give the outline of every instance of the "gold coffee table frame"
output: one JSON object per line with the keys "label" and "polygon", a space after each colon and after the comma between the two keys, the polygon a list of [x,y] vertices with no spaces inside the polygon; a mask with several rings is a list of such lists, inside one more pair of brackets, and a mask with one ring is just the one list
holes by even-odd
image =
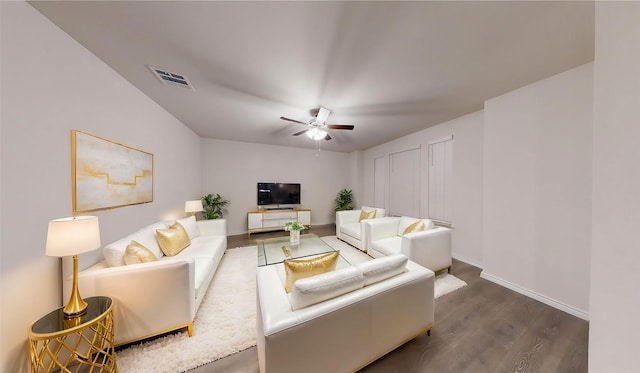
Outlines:
{"label": "gold coffee table frame", "polygon": [[64,373],[87,372],[94,373],[117,372],[114,342],[113,303],[110,297],[88,297],[84,300],[88,303],[87,313],[83,316],[72,319],[65,319],[62,307],[44,316],[32,324],[29,330],[29,341],[32,372],[60,372]]}

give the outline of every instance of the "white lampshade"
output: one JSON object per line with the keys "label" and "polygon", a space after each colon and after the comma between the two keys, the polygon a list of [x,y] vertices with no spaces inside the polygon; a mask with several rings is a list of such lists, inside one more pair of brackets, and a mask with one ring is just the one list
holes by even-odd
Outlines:
{"label": "white lampshade", "polygon": [[202,202],[201,200],[192,200],[190,201],[186,201],[185,204],[185,212],[198,212],[203,211],[203,207]]}
{"label": "white lampshade", "polygon": [[321,140],[326,137],[327,133],[327,132],[319,128],[313,128],[306,132],[306,133],[308,137],[314,140]]}
{"label": "white lampshade", "polygon": [[101,244],[98,217],[94,216],[79,216],[52,220],[49,222],[46,246],[46,255],[60,257],[71,256],[90,251],[99,248]]}

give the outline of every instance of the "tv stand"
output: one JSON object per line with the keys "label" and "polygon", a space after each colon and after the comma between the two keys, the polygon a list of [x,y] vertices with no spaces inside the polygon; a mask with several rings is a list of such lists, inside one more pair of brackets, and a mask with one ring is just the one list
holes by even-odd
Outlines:
{"label": "tv stand", "polygon": [[263,211],[253,211],[248,213],[248,236],[250,237],[251,233],[271,231],[284,230],[284,225],[289,222],[297,221],[302,224],[309,227],[311,226],[311,210],[307,209],[298,209],[290,207],[276,207],[266,209]]}

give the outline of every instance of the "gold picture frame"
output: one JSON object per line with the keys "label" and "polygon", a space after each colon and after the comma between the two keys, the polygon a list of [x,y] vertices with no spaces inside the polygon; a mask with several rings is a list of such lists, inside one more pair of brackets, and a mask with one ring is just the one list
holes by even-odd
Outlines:
{"label": "gold picture frame", "polygon": [[71,135],[72,161],[72,194],[73,214],[112,209],[120,207],[153,202],[153,169],[154,163],[153,154],[79,130],[72,130]]}

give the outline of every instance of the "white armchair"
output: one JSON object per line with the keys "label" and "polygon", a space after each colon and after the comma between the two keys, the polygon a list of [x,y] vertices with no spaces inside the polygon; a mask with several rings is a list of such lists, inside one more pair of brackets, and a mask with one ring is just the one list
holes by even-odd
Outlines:
{"label": "white armchair", "polygon": [[[444,227],[435,227],[431,219],[420,219],[408,217],[391,217],[377,220],[370,220],[365,223],[367,236],[365,240],[368,245],[366,247],[368,254],[375,258],[400,253],[404,254],[411,260],[435,272],[445,269],[449,271],[452,263],[451,246],[451,229]],[[420,221],[424,224],[424,230],[405,233],[410,227]]]}
{"label": "white armchair", "polygon": [[[352,210],[336,211],[336,237],[341,240],[365,252],[367,247],[367,242],[363,242],[367,236],[364,231],[365,227],[364,222],[384,217],[386,212],[385,209],[364,206],[359,210]],[[360,221],[361,213],[370,213],[375,210],[375,217],[361,220]]]}

